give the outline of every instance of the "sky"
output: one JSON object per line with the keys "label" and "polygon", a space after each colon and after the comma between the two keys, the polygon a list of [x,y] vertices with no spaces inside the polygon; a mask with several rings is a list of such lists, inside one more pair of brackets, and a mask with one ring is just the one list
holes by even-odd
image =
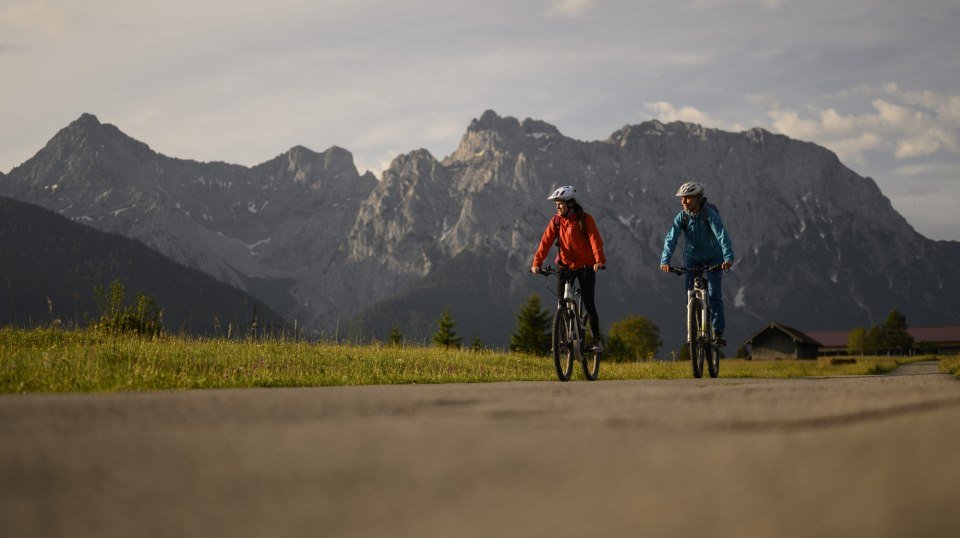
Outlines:
{"label": "sky", "polygon": [[379,174],[395,156],[424,147],[440,160],[454,151],[471,120],[490,108],[502,116],[543,120],[579,141],[603,140],[619,128],[653,119],[686,121],[733,132],[758,127],[827,147],[857,174],[873,178],[898,210],[918,232],[932,239],[960,241],[960,21],[960,1],[951,0],[279,0],[238,2],[234,0],[0,0],[0,171],[6,173],[36,154],[55,133],[87,112],[168,156],[254,166],[301,144],[318,152],[335,145],[351,151],[358,168]]}

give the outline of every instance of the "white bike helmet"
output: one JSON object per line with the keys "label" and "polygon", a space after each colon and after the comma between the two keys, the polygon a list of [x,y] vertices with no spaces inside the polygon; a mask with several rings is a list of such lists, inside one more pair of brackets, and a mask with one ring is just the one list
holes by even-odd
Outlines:
{"label": "white bike helmet", "polygon": [[548,198],[548,200],[557,200],[568,201],[575,198],[577,194],[576,189],[572,186],[564,186],[555,190]]}
{"label": "white bike helmet", "polygon": [[687,182],[680,186],[675,196],[678,197],[692,196],[703,195],[704,191],[703,185],[699,182],[691,181],[692,182]]}

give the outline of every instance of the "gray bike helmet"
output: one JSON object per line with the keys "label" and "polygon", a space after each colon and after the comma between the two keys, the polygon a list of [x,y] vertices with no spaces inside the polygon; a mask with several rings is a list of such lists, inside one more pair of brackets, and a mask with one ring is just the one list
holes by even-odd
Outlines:
{"label": "gray bike helmet", "polygon": [[572,186],[564,186],[555,190],[548,198],[550,201],[557,200],[568,201],[575,198],[577,194],[576,189]]}
{"label": "gray bike helmet", "polygon": [[690,181],[692,182],[687,182],[680,186],[675,196],[678,197],[704,195],[704,189],[702,184],[695,181]]}

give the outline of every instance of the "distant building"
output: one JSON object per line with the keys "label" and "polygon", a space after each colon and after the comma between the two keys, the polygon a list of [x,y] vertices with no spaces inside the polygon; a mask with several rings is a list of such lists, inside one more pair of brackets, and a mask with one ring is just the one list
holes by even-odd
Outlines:
{"label": "distant building", "polygon": [[807,334],[810,338],[816,340],[820,345],[819,354],[825,356],[846,355],[849,339],[850,331],[830,331],[828,332],[811,332]]}
{"label": "distant building", "polygon": [[926,352],[940,354],[960,354],[960,326],[950,326],[946,327],[926,328],[908,328],[907,331],[914,338],[915,346],[922,349],[921,344],[929,344],[930,350]]}
{"label": "distant building", "polygon": [[746,344],[751,346],[751,357],[758,360],[781,359],[815,359],[819,356],[820,343],[797,329],[775,322],[771,322],[761,329],[747,340]]}
{"label": "distant building", "polygon": [[[751,356],[755,359],[814,359],[820,356],[848,355],[847,348],[851,331],[804,332],[776,322],[770,322],[747,340],[746,344],[751,347]],[[914,349],[923,353],[946,354],[960,354],[960,326],[929,328],[908,328],[908,332],[914,339]]]}

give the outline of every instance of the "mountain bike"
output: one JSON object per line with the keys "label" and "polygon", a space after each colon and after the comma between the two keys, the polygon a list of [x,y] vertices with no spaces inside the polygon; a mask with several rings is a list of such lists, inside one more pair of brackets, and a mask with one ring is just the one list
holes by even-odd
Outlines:
{"label": "mountain bike", "polygon": [[[587,380],[593,381],[598,378],[600,362],[603,354],[592,349],[585,349],[587,341],[593,341],[587,337],[588,315],[582,303],[582,295],[577,276],[588,268],[574,270],[563,268],[555,269],[549,266],[539,272],[546,277],[555,275],[565,281],[563,296],[558,298],[557,311],[554,318],[552,334],[552,354],[557,375],[560,381],[567,382],[571,377],[574,361],[580,362]],[[551,289],[551,294],[557,294]]]}
{"label": "mountain bike", "polygon": [[714,332],[711,320],[711,312],[708,295],[706,273],[722,271],[722,263],[710,266],[703,266],[692,268],[681,268],[670,266],[669,271],[678,275],[694,273],[693,289],[688,291],[687,314],[687,339],[694,378],[699,378],[703,377],[703,364],[707,363],[709,375],[713,378],[718,377],[720,366],[720,348],[714,343]]}

